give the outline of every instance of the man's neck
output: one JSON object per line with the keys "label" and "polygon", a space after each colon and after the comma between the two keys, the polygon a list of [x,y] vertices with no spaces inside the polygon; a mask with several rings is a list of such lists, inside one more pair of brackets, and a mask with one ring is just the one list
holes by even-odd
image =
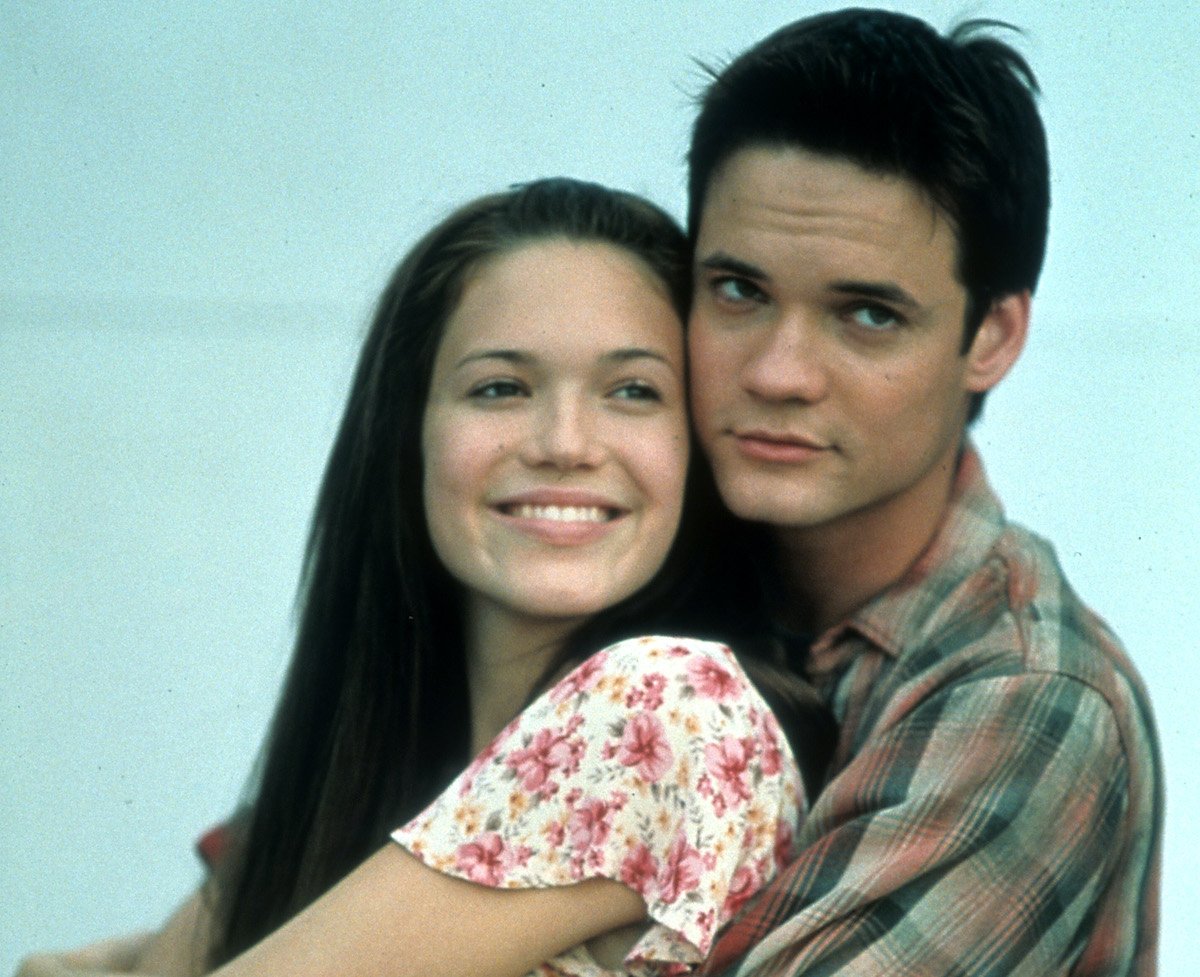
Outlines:
{"label": "man's neck", "polygon": [[920,484],[903,494],[818,527],[778,528],[775,534],[777,564],[783,599],[778,622],[789,628],[817,635],[843,620],[900,579],[926,549],[945,518],[957,465],[957,452],[935,467]]}

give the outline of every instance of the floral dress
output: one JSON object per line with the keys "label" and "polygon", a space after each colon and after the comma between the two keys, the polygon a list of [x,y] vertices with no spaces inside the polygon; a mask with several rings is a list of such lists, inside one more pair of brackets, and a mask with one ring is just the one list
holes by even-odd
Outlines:
{"label": "floral dress", "polygon": [[[793,834],[804,803],[798,767],[775,719],[727,647],[708,641],[646,636],[621,642],[593,655],[522,712],[425,811],[392,834],[394,839],[431,868],[483,885],[506,888],[554,887],[598,876],[618,880],[641,894],[648,907],[648,926],[625,958],[625,974],[662,976],[688,973],[707,956],[717,929],[791,858]],[[581,945],[541,966],[535,974],[592,977],[609,975]]]}

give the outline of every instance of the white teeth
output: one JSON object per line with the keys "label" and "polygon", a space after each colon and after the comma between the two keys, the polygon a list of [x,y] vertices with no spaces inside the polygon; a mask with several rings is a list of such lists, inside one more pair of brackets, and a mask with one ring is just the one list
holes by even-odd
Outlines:
{"label": "white teeth", "polygon": [[592,522],[596,523],[609,521],[606,510],[596,507],[560,506],[550,505],[544,506],[523,504],[514,507],[514,514],[521,518],[567,522]]}

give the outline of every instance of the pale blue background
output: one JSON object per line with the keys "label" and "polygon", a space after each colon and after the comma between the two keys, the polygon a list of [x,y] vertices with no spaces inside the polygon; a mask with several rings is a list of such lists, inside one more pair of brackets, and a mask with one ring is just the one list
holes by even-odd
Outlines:
{"label": "pale blue background", "polygon": [[[27,949],[60,946],[156,923],[199,879],[190,841],[232,805],[259,741],[288,651],[291,597],[311,501],[370,305],[392,263],[417,233],[461,199],[519,179],[567,172],[645,192],[682,214],[683,154],[699,73],[689,59],[719,60],[818,4],[800,2],[258,3],[0,2],[0,955],[0,975]],[[1200,254],[1197,21],[1193,4],[1069,3],[908,4],[941,26],[963,12],[1008,18],[1028,28],[1024,48],[1042,79],[1055,179],[1050,252],[1028,351],[977,432],[991,473],[1012,514],[1053,538],[1075,583],[1126,639],[1157,704],[1169,779],[1163,973],[1188,973],[1190,912],[1200,903],[1195,701],[1200,692],[1196,639],[1200,336],[1195,292]]]}

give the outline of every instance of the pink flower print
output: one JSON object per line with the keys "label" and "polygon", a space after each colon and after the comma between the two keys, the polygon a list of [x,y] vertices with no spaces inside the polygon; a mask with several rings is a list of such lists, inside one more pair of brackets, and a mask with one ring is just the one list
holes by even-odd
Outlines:
{"label": "pink flower print", "polygon": [[736,697],[741,691],[740,684],[731,672],[706,655],[695,655],[687,662],[686,669],[690,684],[700,696],[721,701]]}
{"label": "pink flower print", "polygon": [[603,844],[607,838],[611,827],[609,806],[604,801],[595,798],[585,801],[574,808],[570,816],[567,827],[573,849],[580,853]]}
{"label": "pink flower print", "polygon": [[551,701],[558,703],[589,690],[601,677],[607,658],[607,652],[601,651],[589,658],[555,685],[550,694]]}
{"label": "pink flower print", "polygon": [[642,702],[647,710],[656,710],[663,704],[663,693],[667,683],[666,677],[661,673],[655,672],[644,676],[642,683]]}
{"label": "pink flower print", "polygon": [[565,827],[561,821],[553,821],[544,828],[547,843],[549,847],[554,848],[560,847],[565,839]]}
{"label": "pink flower print", "polygon": [[510,848],[506,851],[505,862],[506,866],[510,868],[521,868],[526,866],[530,858],[534,854],[533,849],[526,845],[521,845],[514,849]]}
{"label": "pink flower print", "polygon": [[557,769],[568,775],[577,768],[584,749],[582,741],[569,739],[561,732],[543,728],[538,730],[527,747],[512,750],[505,762],[516,774],[523,788],[528,791],[549,795],[557,789],[557,785],[549,782],[550,775]]}
{"label": "pink flower print", "polygon": [[504,841],[497,832],[485,832],[472,842],[460,845],[456,852],[456,868],[471,881],[494,887],[500,884],[508,867]]}
{"label": "pink flower print", "polygon": [[682,895],[697,888],[701,878],[702,862],[698,850],[688,844],[686,836],[680,831],[668,852],[658,880],[660,900],[665,904],[671,904]]}
{"label": "pink flower print", "polygon": [[731,881],[721,913],[723,919],[729,919],[737,913],[745,902],[749,900],[761,886],[762,880],[752,865],[742,865],[736,871]]}
{"label": "pink flower print", "polygon": [[629,719],[625,726],[616,754],[618,760],[622,765],[634,768],[643,781],[653,783],[662,778],[673,762],[674,755],[667,741],[663,724],[652,712],[640,712]]}
{"label": "pink flower print", "polygon": [[705,765],[714,782],[714,802],[718,815],[722,815],[727,806],[733,806],[750,799],[751,795],[748,784],[747,771],[749,762],[753,755],[753,746],[746,740],[727,735],[720,743],[705,745]]}
{"label": "pink flower print", "polygon": [[775,731],[770,725],[764,725],[764,735],[760,742],[760,764],[763,775],[770,777],[779,774],[782,767],[782,754]]}
{"label": "pink flower print", "polygon": [[659,871],[659,864],[646,844],[640,842],[628,853],[622,862],[619,872],[620,881],[641,895],[645,896]]}
{"label": "pink flower print", "polygon": [[501,741],[511,729],[507,727],[504,731],[490,742],[470,763],[461,779],[459,790],[460,797],[470,793],[473,788],[475,779],[487,764],[494,759],[499,751],[499,745]]}
{"label": "pink flower print", "polygon": [[625,702],[626,707],[631,709],[640,704],[646,709],[652,711],[658,709],[663,703],[662,693],[667,683],[666,677],[662,673],[654,672],[644,676],[640,687],[635,687],[627,694]]}

